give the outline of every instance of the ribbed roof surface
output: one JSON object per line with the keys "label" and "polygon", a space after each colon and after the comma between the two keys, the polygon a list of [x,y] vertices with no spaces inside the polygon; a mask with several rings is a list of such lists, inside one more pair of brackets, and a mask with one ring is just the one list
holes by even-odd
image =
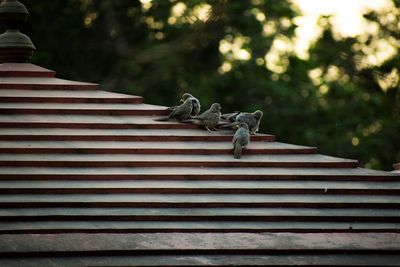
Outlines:
{"label": "ribbed roof surface", "polygon": [[400,266],[400,177],[398,173],[377,171],[358,168],[357,161],[318,154],[316,148],[276,142],[274,135],[260,134],[251,137],[251,143],[240,160],[232,159],[232,131],[222,130],[210,133],[195,125],[175,122],[155,122],[153,117],[167,114],[166,107],[144,104],[141,97],[101,91],[96,84],[69,81],[55,78],[54,72],[29,64],[7,64],[0,66],[0,266],[114,266],[257,265],[280,266],[286,265],[309,266]]}

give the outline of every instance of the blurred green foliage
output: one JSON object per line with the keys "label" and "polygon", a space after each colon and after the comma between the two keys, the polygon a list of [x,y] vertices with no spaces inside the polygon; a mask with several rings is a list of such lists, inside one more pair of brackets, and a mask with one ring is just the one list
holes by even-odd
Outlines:
{"label": "blurred green foliage", "polygon": [[[168,105],[174,105],[182,93],[189,92],[201,99],[204,108],[215,102],[220,102],[224,112],[239,110],[252,111],[259,108],[265,112],[260,132],[276,134],[278,141],[314,146],[318,146],[321,153],[360,160],[361,166],[379,169],[391,170],[393,163],[400,162],[400,99],[399,78],[400,64],[399,47],[400,23],[399,16],[389,16],[384,13],[370,13],[364,17],[377,25],[378,30],[360,37],[344,38],[335,37],[328,17],[319,18],[323,34],[311,46],[308,59],[300,59],[291,49],[280,53],[274,69],[265,67],[272,62],[264,56],[273,50],[274,40],[293,41],[297,25],[294,18],[300,15],[299,11],[291,2],[284,0],[254,0],[250,1],[204,0],[176,1],[159,0],[147,1],[75,0],[29,1],[22,1],[30,10],[30,19],[22,30],[30,36],[38,49],[33,58],[33,63],[56,70],[58,77],[100,83],[103,89],[144,96],[146,103]],[[378,64],[369,65],[363,62],[373,50],[373,45],[382,40],[394,41],[395,54]],[[400,1],[395,0],[393,13],[399,14]]]}

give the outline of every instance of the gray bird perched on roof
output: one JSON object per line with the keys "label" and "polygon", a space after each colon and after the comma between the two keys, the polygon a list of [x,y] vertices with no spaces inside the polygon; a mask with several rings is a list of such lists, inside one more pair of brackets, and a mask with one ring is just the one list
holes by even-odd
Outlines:
{"label": "gray bird perched on roof", "polygon": [[250,143],[250,136],[248,126],[245,122],[241,122],[236,126],[239,127],[235,133],[233,138],[234,156],[235,159],[240,159],[242,154],[242,149],[247,147],[246,146]]}
{"label": "gray bird perched on roof", "polygon": [[183,121],[189,119],[192,112],[193,107],[192,106],[192,101],[191,99],[187,99],[180,105],[175,107],[168,116],[162,117],[153,120],[158,121],[166,121],[171,119],[175,119],[179,121]]}
{"label": "gray bird perched on roof", "polygon": [[261,119],[263,116],[263,112],[259,110],[257,110],[252,113],[243,112],[239,112],[224,114],[220,117],[227,120],[231,122],[220,127],[226,128],[227,127],[232,127],[232,128],[236,126],[241,122],[245,122],[248,126],[250,134],[254,135],[258,130]]}
{"label": "gray bird perched on roof", "polygon": [[195,124],[204,126],[208,131],[212,131],[209,129],[213,129],[216,130],[216,128],[220,120],[221,114],[220,109],[221,111],[221,107],[219,103],[213,103],[210,108],[201,114],[193,118],[192,122]]}
{"label": "gray bird perched on roof", "polygon": [[[192,111],[190,115],[193,117],[199,114],[201,108],[200,101],[192,95],[188,93],[184,93],[181,98],[180,101],[180,102],[184,102],[188,99],[190,99],[192,104]],[[174,110],[179,106],[173,106],[167,109],[170,110],[172,111]]]}
{"label": "gray bird perched on roof", "polygon": [[192,109],[191,116],[197,116],[200,112],[201,107],[200,102],[199,100],[192,95],[188,93],[185,93],[182,95],[181,102],[187,101],[185,100],[190,99],[192,104]]}

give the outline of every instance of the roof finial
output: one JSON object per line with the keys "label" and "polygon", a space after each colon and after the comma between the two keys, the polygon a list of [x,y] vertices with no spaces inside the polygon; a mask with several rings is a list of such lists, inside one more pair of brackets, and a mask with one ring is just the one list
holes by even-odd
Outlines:
{"label": "roof finial", "polygon": [[27,20],[29,14],[25,6],[17,0],[5,0],[0,6],[0,22],[4,23],[7,28],[6,32],[0,35],[0,63],[11,62],[28,62],[32,55],[34,50],[37,50],[28,36],[20,32],[18,28],[23,23]]}

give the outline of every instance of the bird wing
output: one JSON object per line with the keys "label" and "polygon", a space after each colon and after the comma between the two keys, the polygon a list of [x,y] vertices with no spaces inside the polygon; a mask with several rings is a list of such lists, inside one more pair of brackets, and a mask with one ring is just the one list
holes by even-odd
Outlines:
{"label": "bird wing", "polygon": [[195,119],[202,120],[207,120],[209,117],[211,112],[212,111],[208,110],[199,115],[195,117]]}
{"label": "bird wing", "polygon": [[252,115],[254,114],[248,113],[242,113],[238,115],[236,119],[237,122],[244,122],[250,127],[254,127],[257,123],[257,119]]}
{"label": "bird wing", "polygon": [[184,103],[180,105],[174,110],[170,113],[169,117],[177,117],[183,115],[190,114],[192,110],[192,108],[190,102],[184,102]]}

